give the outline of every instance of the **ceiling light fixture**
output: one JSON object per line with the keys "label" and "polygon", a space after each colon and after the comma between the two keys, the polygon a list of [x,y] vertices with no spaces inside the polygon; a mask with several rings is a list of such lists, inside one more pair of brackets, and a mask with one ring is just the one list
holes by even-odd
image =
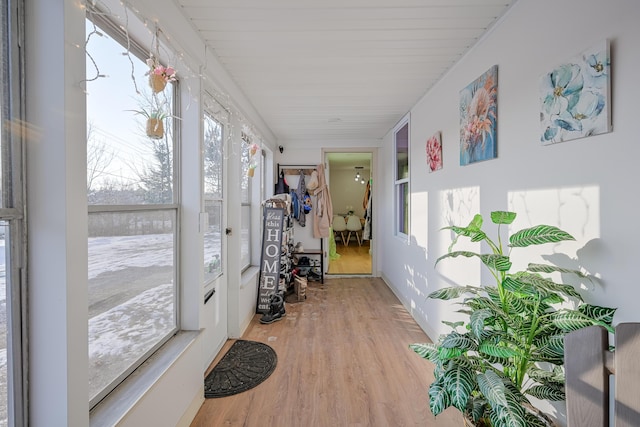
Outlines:
{"label": "ceiling light fixture", "polygon": [[360,173],[360,170],[364,168],[361,166],[357,166],[355,168],[356,170],[356,174],[354,180],[355,182],[359,182],[362,184],[366,183]]}

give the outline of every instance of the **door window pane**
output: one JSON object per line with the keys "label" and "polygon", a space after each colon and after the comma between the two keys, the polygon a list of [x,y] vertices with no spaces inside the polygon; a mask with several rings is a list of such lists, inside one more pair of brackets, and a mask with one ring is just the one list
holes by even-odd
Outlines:
{"label": "door window pane", "polygon": [[223,128],[222,124],[206,113],[204,119],[204,143],[203,168],[204,208],[207,216],[208,226],[204,234],[204,284],[208,283],[222,274],[222,262],[223,192]]}

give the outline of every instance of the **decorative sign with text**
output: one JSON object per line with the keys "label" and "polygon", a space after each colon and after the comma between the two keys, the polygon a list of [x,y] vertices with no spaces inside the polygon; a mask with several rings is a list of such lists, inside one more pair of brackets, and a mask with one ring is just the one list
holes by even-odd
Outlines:
{"label": "decorative sign with text", "polygon": [[258,292],[257,313],[267,313],[270,309],[269,305],[270,297],[277,291],[279,282],[281,265],[280,264],[282,237],[282,232],[284,216],[284,209],[280,208],[264,207],[264,218],[262,252],[260,266],[260,274],[258,284]]}

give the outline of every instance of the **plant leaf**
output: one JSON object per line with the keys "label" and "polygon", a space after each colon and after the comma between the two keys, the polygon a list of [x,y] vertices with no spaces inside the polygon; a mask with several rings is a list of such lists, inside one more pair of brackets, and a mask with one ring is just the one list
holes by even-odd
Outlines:
{"label": "plant leaf", "polygon": [[413,350],[416,353],[423,358],[431,361],[435,363],[438,361],[438,349],[436,344],[430,343],[415,343],[409,345],[409,348]]}
{"label": "plant leaf", "polygon": [[483,335],[483,331],[485,326],[485,320],[490,319],[493,315],[492,311],[488,309],[473,310],[470,316],[470,328],[472,333],[479,339]]}
{"label": "plant leaf", "polygon": [[485,265],[490,268],[499,271],[508,271],[511,267],[512,264],[508,256],[496,254],[484,254],[479,256],[480,258]]}
{"label": "plant leaf", "polygon": [[524,272],[518,275],[518,280],[532,285],[550,292],[563,295],[567,297],[572,297],[582,301],[582,296],[577,292],[573,286],[564,284],[558,284],[537,274],[531,274]]}
{"label": "plant leaf", "polygon": [[467,406],[468,401],[472,391],[475,389],[476,385],[474,372],[470,369],[459,364],[454,364],[443,376],[443,380],[452,405],[462,412],[463,412]]}
{"label": "plant leaf", "polygon": [[563,386],[558,386],[554,387],[549,385],[541,385],[535,385],[524,391],[529,395],[537,398],[543,400],[562,401],[566,398]]}
{"label": "plant leaf", "polygon": [[577,309],[582,313],[590,317],[590,318],[598,320],[605,323],[610,326],[612,325],[614,315],[616,311],[616,308],[611,308],[587,304],[583,304]]}
{"label": "plant leaf", "polygon": [[562,310],[553,314],[551,317],[553,324],[566,333],[590,326],[594,325],[601,324],[588,316],[575,310]]}
{"label": "plant leaf", "polygon": [[450,401],[449,396],[444,388],[439,382],[435,382],[430,385],[429,390],[429,407],[433,415],[437,416],[439,414],[443,411],[450,406]]}
{"label": "plant leaf", "polygon": [[492,407],[501,406],[507,406],[507,402],[505,394],[505,387],[499,376],[493,370],[488,370],[484,373],[477,374],[477,382],[481,393],[485,396]]}
{"label": "plant leaf", "polygon": [[578,270],[564,268],[549,264],[543,264],[529,263],[527,269],[528,271],[533,272],[539,272],[550,273],[557,272],[566,273],[570,273],[583,278],[589,277],[590,276]]}
{"label": "plant leaf", "polygon": [[454,331],[453,331],[444,338],[440,344],[441,347],[453,349],[454,348],[460,349],[464,351],[475,350],[477,346],[473,339],[466,334],[460,334]]}
{"label": "plant leaf", "polygon": [[575,240],[570,234],[554,226],[544,225],[540,225],[521,230],[512,235],[511,234],[509,246],[512,247],[526,247],[531,245],[535,245],[570,240]]}
{"label": "plant leaf", "polygon": [[448,258],[456,257],[461,256],[468,257],[468,258],[476,256],[476,257],[480,257],[480,255],[473,252],[467,251],[451,251],[446,254],[443,255],[437,259],[435,263],[436,265],[442,260]]}
{"label": "plant leaf", "polygon": [[513,212],[503,211],[495,211],[491,213],[491,219],[494,224],[511,224],[516,218],[517,214]]}
{"label": "plant leaf", "polygon": [[450,327],[455,330],[457,328],[464,325],[466,323],[463,321],[452,322],[448,321],[442,321],[443,324]]}
{"label": "plant leaf", "polygon": [[529,284],[523,281],[521,281],[510,276],[506,276],[502,283],[503,288],[521,297],[528,296],[537,296],[539,293],[537,289]]}
{"label": "plant leaf", "polygon": [[451,348],[439,347],[438,350],[438,357],[439,359],[445,361],[443,360],[453,359],[463,354],[463,350],[462,350],[458,348]]}
{"label": "plant leaf", "polygon": [[517,356],[519,355],[519,352],[503,345],[498,345],[488,342],[484,342],[479,345],[478,351],[492,356],[502,358],[504,359]]}
{"label": "plant leaf", "polygon": [[449,300],[458,298],[462,295],[469,292],[473,291],[472,287],[464,286],[462,287],[449,287],[440,289],[433,292],[428,295],[427,298],[434,299]]}

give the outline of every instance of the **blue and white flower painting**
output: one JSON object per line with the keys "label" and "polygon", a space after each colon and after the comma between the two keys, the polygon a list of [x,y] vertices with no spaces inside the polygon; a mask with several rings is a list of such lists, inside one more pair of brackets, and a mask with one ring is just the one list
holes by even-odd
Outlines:
{"label": "blue and white flower painting", "polygon": [[605,40],[594,47],[584,52],[578,57],[567,63],[560,65],[540,79],[540,95],[541,105],[540,116],[542,132],[540,141],[545,145],[610,132],[610,62],[608,42]]}

